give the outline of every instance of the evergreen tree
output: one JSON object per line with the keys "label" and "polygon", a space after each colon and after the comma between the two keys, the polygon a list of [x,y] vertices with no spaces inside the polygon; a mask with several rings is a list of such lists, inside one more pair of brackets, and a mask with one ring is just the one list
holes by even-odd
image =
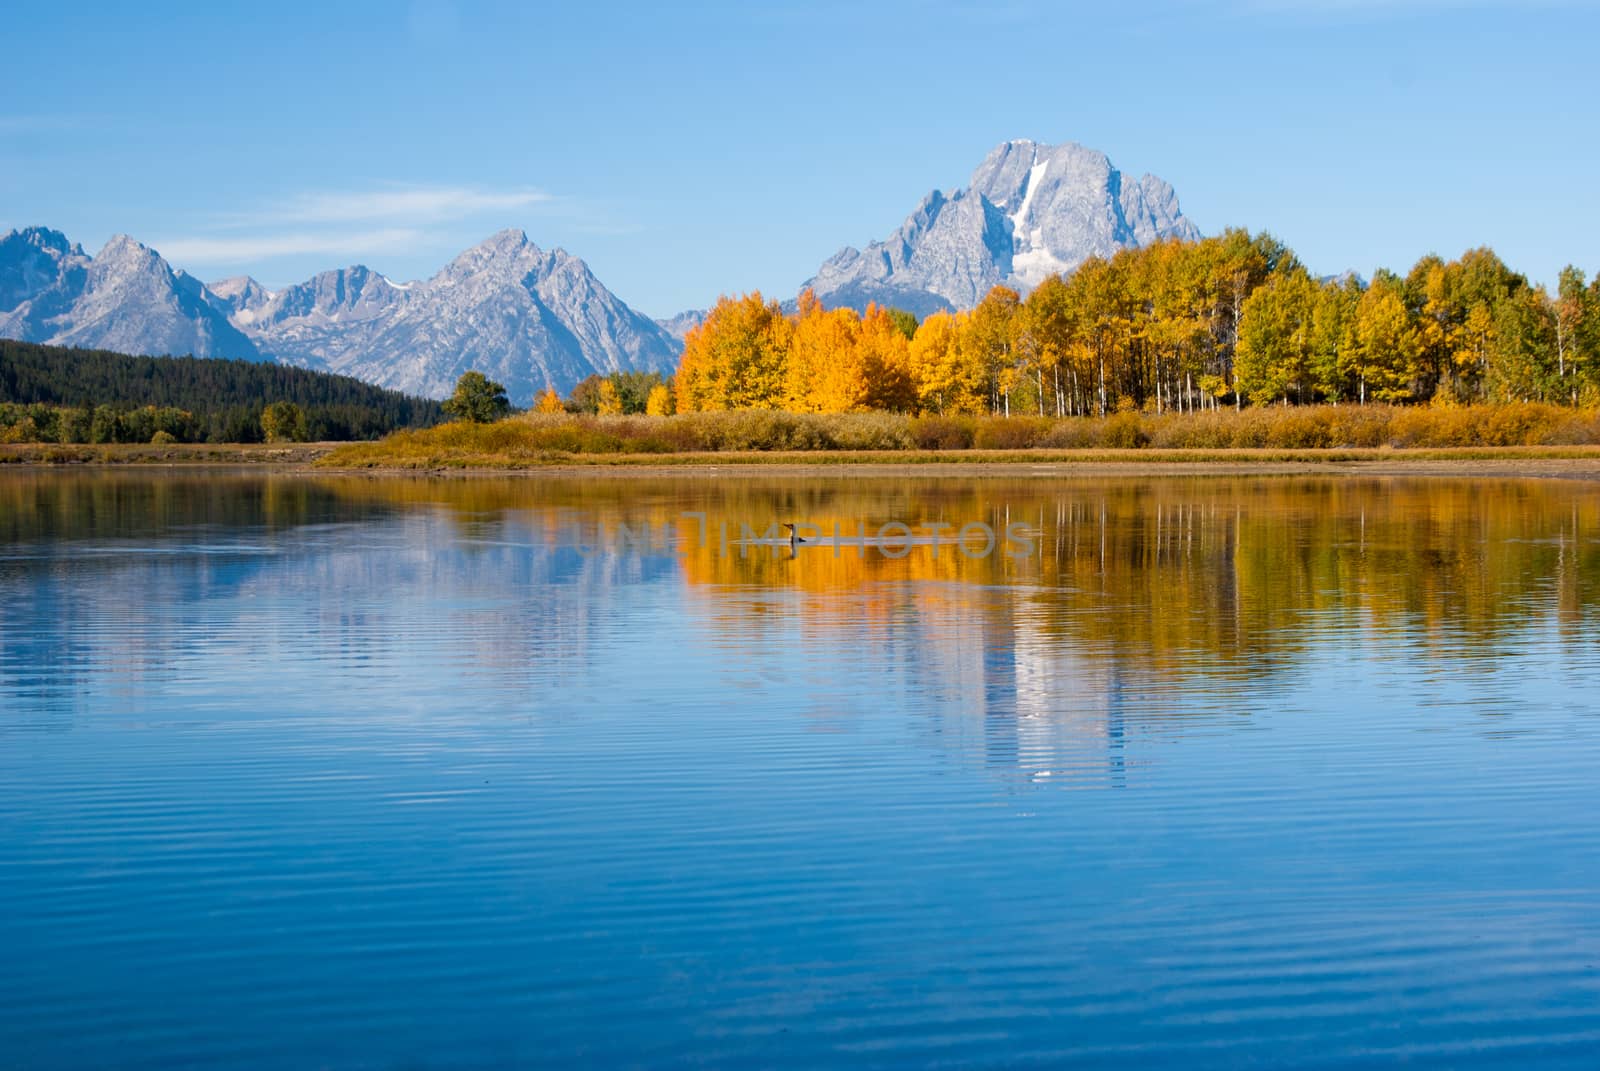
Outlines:
{"label": "evergreen tree", "polygon": [[508,415],[509,407],[504,386],[489,379],[478,371],[468,371],[459,378],[454,394],[443,405],[443,412],[457,420],[472,423],[489,423]]}

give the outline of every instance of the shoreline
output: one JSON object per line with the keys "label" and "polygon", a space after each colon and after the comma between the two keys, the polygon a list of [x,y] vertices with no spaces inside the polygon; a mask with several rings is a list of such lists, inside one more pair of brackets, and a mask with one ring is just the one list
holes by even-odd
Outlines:
{"label": "shoreline", "polygon": [[0,444],[0,471],[140,470],[187,471],[230,468],[305,475],[395,477],[493,477],[566,478],[694,476],[707,478],[736,476],[969,477],[1239,476],[1244,475],[1434,476],[1600,480],[1600,447],[1498,447],[1414,448],[1033,450],[709,452],[686,454],[578,454],[531,457],[509,465],[468,457],[438,458],[432,464],[347,467],[321,464],[342,443],[109,445]]}

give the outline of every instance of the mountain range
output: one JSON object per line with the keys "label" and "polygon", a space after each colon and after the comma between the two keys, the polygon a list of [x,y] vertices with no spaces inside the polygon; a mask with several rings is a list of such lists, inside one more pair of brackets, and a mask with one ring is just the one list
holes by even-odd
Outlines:
{"label": "mountain range", "polygon": [[656,322],[631,309],[598,281],[583,261],[562,250],[542,251],[520,231],[507,229],[463,252],[428,280],[399,284],[361,265],[322,273],[305,282],[272,293],[248,277],[223,280],[210,288],[219,308],[266,353],[283,362],[333,371],[426,397],[447,396],[463,371],[477,370],[506,385],[513,403],[526,406],[547,385],[564,393],[587,375],[624,371],[670,371],[676,366],[680,343]]}
{"label": "mountain range", "polygon": [[518,230],[503,231],[462,253],[428,280],[401,284],[360,265],[319,274],[304,282],[273,292],[248,276],[205,284],[167,264],[157,252],[125,236],[116,236],[93,258],[57,231],[34,227],[0,236],[0,337],[139,354],[186,354],[272,361],[347,375],[423,397],[447,397],[462,372],[476,369],[504,384],[513,403],[526,406],[547,385],[564,393],[586,376],[621,371],[672,371],[681,345],[664,327],[628,307],[597,280],[583,261],[559,249],[544,252]]}
{"label": "mountain range", "polygon": [[[0,236],[0,337],[143,354],[181,353],[272,361],[350,375],[382,386],[428,397],[446,397],[463,371],[478,370],[505,384],[513,404],[526,405],[547,386],[564,393],[587,375],[624,371],[673,371],[686,333],[705,318],[698,310],[657,322],[633,310],[605,287],[582,260],[560,249],[543,251],[518,230],[504,230],[466,250],[429,279],[399,284],[361,264],[332,271],[275,291],[246,276],[204,284],[131,237],[116,235],[93,257],[58,231],[33,227]],[[1021,140],[1002,143],[983,160],[964,189],[930,192],[894,234],[863,249],[846,248],[825,262],[807,284],[827,307],[889,304],[918,314],[972,307],[996,284],[1028,291],[1051,273],[1070,271],[1085,259],[1167,238],[1197,239],[1199,230],[1181,213],[1173,187],[1151,175],[1128,181],[1102,153],[1071,143],[1054,146]]]}
{"label": "mountain range", "polygon": [[36,227],[0,236],[0,337],[137,354],[160,353],[230,356],[258,360],[261,356],[255,345],[210,300],[206,287],[193,277],[174,270],[153,251],[125,236],[113,237],[93,259],[59,232]]}

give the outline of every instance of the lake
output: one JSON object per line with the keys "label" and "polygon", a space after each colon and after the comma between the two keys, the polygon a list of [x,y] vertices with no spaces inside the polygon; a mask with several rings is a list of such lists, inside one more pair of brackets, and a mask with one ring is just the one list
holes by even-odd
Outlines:
{"label": "lake", "polygon": [[0,1067],[994,1067],[1595,1067],[1600,1033],[1600,484],[1553,480],[1252,477],[1074,479],[684,476],[433,480],[210,473],[4,471],[0,486]]}

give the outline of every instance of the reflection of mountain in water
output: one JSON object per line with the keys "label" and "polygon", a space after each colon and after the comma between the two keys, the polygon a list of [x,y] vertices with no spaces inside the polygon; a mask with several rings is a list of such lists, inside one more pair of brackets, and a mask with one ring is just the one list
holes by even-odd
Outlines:
{"label": "reflection of mountain in water", "polygon": [[941,697],[935,708],[946,712],[939,728],[940,736],[954,736],[994,769],[1038,782],[1120,784],[1123,770],[1120,751],[1124,697],[1120,666],[1053,640],[1040,628],[1041,618],[1018,591],[1000,588],[966,604],[940,595],[923,601],[913,637],[902,652],[923,688]]}
{"label": "reflection of mountain in water", "polygon": [[[1110,485],[1087,481],[943,480],[894,485],[880,502],[872,481],[839,482],[830,488],[776,492],[764,512],[803,516],[826,532],[902,518],[909,524],[983,522],[998,530],[1019,519],[1039,534],[1037,555],[1019,560],[997,553],[975,559],[919,545],[902,558],[803,547],[793,560],[731,555],[689,539],[682,554],[692,595],[708,601],[713,621],[730,593],[750,588],[799,592],[804,641],[872,646],[875,660],[906,668],[883,686],[911,688],[932,698],[939,736],[961,738],[964,750],[1033,779],[1120,780],[1124,746],[1133,728],[1196,712],[1184,683],[1201,679],[1217,710],[1235,713],[1342,642],[1413,648],[1461,661],[1529,628],[1548,624],[1581,641],[1581,625],[1600,595],[1600,550],[1583,534],[1600,528],[1600,500],[1585,487],[1538,482],[1342,480],[1144,480]],[[784,623],[733,612],[724,615],[727,630],[782,628]],[[763,509],[746,494],[734,507],[761,517]]]}
{"label": "reflection of mountain in water", "polygon": [[29,698],[30,725],[66,727],[75,708],[75,682],[98,673],[131,680],[175,680],[189,660],[248,662],[275,656],[285,622],[298,622],[299,656],[313,663],[341,661],[359,666],[399,647],[467,642],[452,660],[490,672],[522,676],[541,664],[583,657],[603,619],[609,592],[658,582],[674,573],[670,560],[590,552],[562,543],[539,515],[459,513],[442,504],[426,509],[307,480],[228,476],[192,478],[120,473],[88,476],[52,473],[0,479],[0,679],[7,692]]}
{"label": "reflection of mountain in water", "polygon": [[[748,672],[749,652],[785,669],[821,717],[850,716],[852,707],[911,698],[927,733],[1022,779],[1121,783],[1124,749],[1140,731],[1195,709],[1173,698],[1202,676],[1209,696],[1265,687],[1343,643],[1388,645],[1426,654],[1491,650],[1531,628],[1556,628],[1572,643],[1588,643],[1600,572],[1600,501],[1587,486],[1547,482],[1188,479],[1125,481],[786,479],[393,480],[127,474],[0,473],[0,676],[8,694],[29,696],[30,724],[69,724],[76,681],[101,673],[176,679],[185,665],[221,661],[243,669],[321,665],[352,676],[398,661],[439,667],[441,678],[483,672],[520,687],[534,709],[605,710],[612,688],[647,697],[650,674],[691,655],[731,679]],[[1028,558],[919,545],[898,559],[866,547],[838,552],[824,545],[744,554],[719,546],[719,528],[760,530],[789,517],[845,532],[886,523],[1024,525],[1038,537]],[[651,652],[631,661],[640,680],[594,681],[586,671],[621,652]],[[401,720],[428,716],[422,699],[413,710],[361,713]],[[828,686],[851,672],[854,692]],[[706,537],[685,513],[706,514]]]}

